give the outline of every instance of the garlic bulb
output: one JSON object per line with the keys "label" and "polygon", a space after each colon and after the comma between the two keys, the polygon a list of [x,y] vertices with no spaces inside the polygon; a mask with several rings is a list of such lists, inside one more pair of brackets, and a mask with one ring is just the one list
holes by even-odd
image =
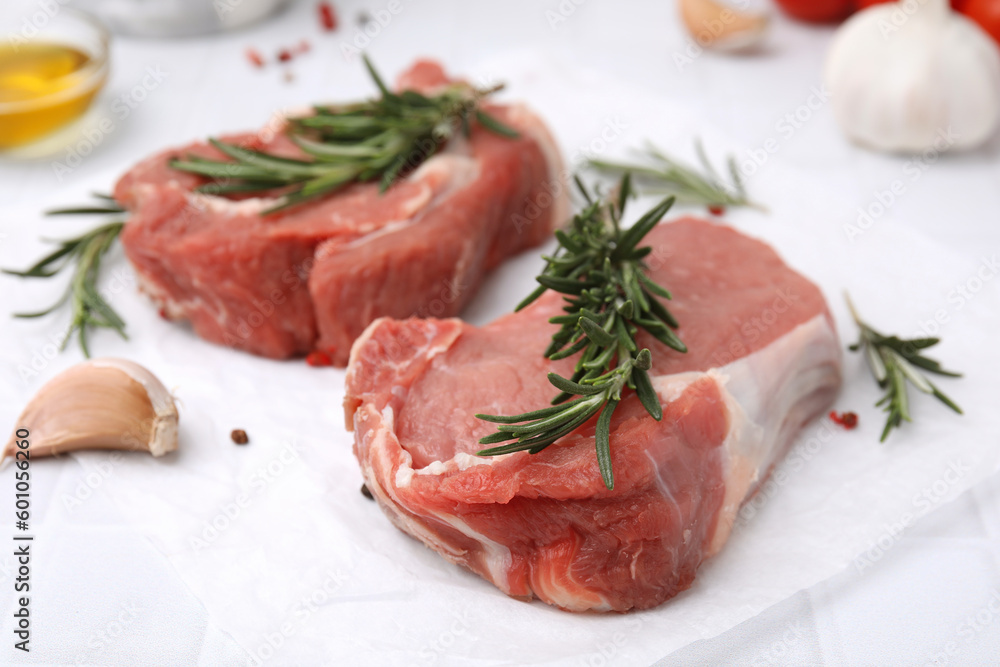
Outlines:
{"label": "garlic bulb", "polygon": [[836,33],[828,55],[825,76],[838,125],[855,142],[879,150],[893,152],[916,152],[977,147],[993,134],[1000,116],[1000,50],[977,24],[951,10],[947,0],[906,0],[902,2],[875,5],[853,16]]}
{"label": "garlic bulb", "polygon": [[678,4],[682,20],[688,31],[700,46],[712,48],[723,51],[738,51],[750,49],[760,44],[765,36],[768,25],[768,16],[762,12],[745,11],[713,0],[679,0]]}
{"label": "garlic bulb", "polygon": [[[85,362],[70,368],[46,383],[30,401],[16,423],[17,432],[29,431],[28,444],[31,459],[84,449],[143,450],[160,457],[177,448],[178,413],[171,394],[151,372],[136,363],[123,359],[105,358]],[[2,457],[12,456],[16,449],[16,440],[12,438],[5,447]]]}

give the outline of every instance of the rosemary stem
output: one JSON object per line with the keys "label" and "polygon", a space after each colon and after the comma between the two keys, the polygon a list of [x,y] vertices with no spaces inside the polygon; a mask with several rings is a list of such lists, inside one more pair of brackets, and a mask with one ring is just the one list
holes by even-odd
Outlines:
{"label": "rosemary stem", "polygon": [[[561,248],[546,259],[546,268],[538,278],[540,286],[517,306],[519,311],[550,289],[564,295],[564,313],[549,320],[559,326],[544,354],[551,361],[579,354],[571,379],[549,373],[550,382],[560,391],[549,408],[512,416],[477,415],[488,421],[501,424],[496,432],[480,440],[483,445],[513,440],[517,442],[480,451],[480,455],[495,455],[526,451],[533,454],[542,450],[598,414],[595,435],[596,458],[606,488],[614,489],[614,476],[611,468],[610,435],[612,416],[626,389],[634,388],[644,409],[657,420],[662,418],[662,408],[646,373],[651,366],[651,351],[637,348],[635,334],[640,327],[679,352],[687,351],[671,329],[677,326],[673,316],[657,298],[670,299],[670,293],[642,272],[646,269],[643,260],[651,250],[638,245],[673,203],[672,197],[660,202],[631,228],[622,229],[619,223],[631,191],[631,177],[627,174],[607,198],[595,198],[576,180],[587,206],[573,218],[570,230],[555,232]],[[564,403],[575,395],[585,397]]]}
{"label": "rosemary stem", "polygon": [[938,362],[923,355],[921,350],[934,346],[940,341],[936,338],[903,339],[897,336],[886,336],[876,330],[863,320],[846,291],[844,297],[852,317],[859,329],[859,340],[848,347],[851,351],[861,351],[865,356],[870,370],[879,387],[886,392],[875,405],[883,408],[888,414],[880,439],[883,443],[888,437],[892,429],[900,427],[902,423],[912,421],[911,407],[907,387],[908,382],[922,392],[930,394],[958,414],[962,414],[960,407],[933,385],[923,374],[920,369],[940,375],[955,376],[959,374],[943,369]]}

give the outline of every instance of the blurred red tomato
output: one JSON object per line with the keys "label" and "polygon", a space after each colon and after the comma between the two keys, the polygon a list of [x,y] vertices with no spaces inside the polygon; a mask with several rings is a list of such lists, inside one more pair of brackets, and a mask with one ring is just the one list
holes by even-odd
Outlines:
{"label": "blurred red tomato", "polygon": [[[838,22],[846,18],[855,11],[859,11],[875,5],[894,2],[896,0],[775,0],[788,15],[800,20],[821,23]],[[1000,47],[1000,0],[950,0],[951,6],[977,23]]]}
{"label": "blurred red tomato", "polygon": [[[785,12],[795,18],[806,21],[815,22],[836,22],[844,19],[855,11],[865,9],[871,6],[893,2],[896,0],[776,0]],[[955,9],[967,13],[965,6],[977,6],[985,21],[991,21],[993,25],[1000,25],[1000,0],[951,0],[951,4]],[[987,31],[995,35],[990,29],[984,26]]]}
{"label": "blurred red tomato", "polygon": [[833,22],[843,20],[854,10],[855,0],[777,0],[777,4],[789,15],[798,19],[811,22]]}
{"label": "blurred red tomato", "polygon": [[1000,0],[959,0],[959,10],[977,23],[1000,45]]}
{"label": "blurred red tomato", "polygon": [[[855,0],[854,3],[855,9],[860,10],[878,4],[885,4],[896,0]],[[952,7],[961,11],[960,6],[967,0],[951,0]]]}

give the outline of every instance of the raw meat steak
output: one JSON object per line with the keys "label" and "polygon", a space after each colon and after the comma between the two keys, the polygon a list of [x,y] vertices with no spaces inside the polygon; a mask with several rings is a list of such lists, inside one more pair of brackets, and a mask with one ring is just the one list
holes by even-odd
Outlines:
{"label": "raw meat steak", "polygon": [[[190,155],[225,159],[214,147],[199,142],[156,155],[127,172],[115,187],[115,198],[130,210],[130,219],[122,234],[124,249],[139,276],[143,290],[160,305],[164,317],[190,320],[198,336],[272,358],[284,358],[322,349],[339,365],[346,365],[351,343],[377,316],[456,315],[475,293],[483,275],[506,257],[544,241],[568,212],[563,170],[557,147],[541,120],[521,105],[490,105],[487,110],[522,134],[517,141],[502,137],[475,126],[469,139],[459,138],[380,196],[376,184],[355,184],[327,198],[264,217],[260,214],[274,203],[272,198],[229,199],[192,192],[204,179],[169,168],[170,159]],[[301,157],[301,153],[282,131],[284,122],[280,119],[258,132],[223,137],[224,141],[289,157]],[[438,64],[420,61],[400,79],[400,87],[430,92],[449,81]]]}
{"label": "raw meat steak", "polygon": [[653,350],[652,382],[663,406],[663,421],[652,420],[631,392],[614,413],[611,436],[615,489],[605,489],[595,457],[594,420],[536,455],[521,452],[493,458],[477,457],[478,439],[494,431],[494,426],[476,419],[474,413],[515,414],[547,406],[555,392],[545,379],[549,369],[569,376],[573,361],[548,362],[541,355],[556,327],[546,320],[561,311],[562,297],[549,291],[529,308],[478,328],[454,319],[379,319],[355,342],[347,375],[346,421],[355,434],[355,451],[369,489],[394,523],[448,559],[486,578],[510,596],[536,597],[570,611],[651,608],[690,586],[700,562],[717,552],[728,537],[738,509],[756,491],[806,422],[829,407],[841,383],[839,344],[819,288],[786,266],[772,249],[729,228],[691,218],[654,227],[644,243],[654,249],[647,261],[652,277],[674,293],[670,308],[681,324],[679,332],[690,352],[680,355],[647,336],[639,342]]}

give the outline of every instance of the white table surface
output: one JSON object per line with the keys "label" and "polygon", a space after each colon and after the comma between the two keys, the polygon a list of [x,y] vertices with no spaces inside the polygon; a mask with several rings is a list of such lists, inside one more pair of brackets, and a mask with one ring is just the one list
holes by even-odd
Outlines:
{"label": "white table surface", "polygon": [[[825,180],[842,205],[845,224],[900,175],[906,159],[872,154],[848,145],[836,130],[828,104],[807,112],[803,106],[820,86],[820,71],[832,30],[797,24],[776,16],[767,50],[751,57],[728,57],[705,52],[680,69],[675,58],[688,44],[671,2],[571,1],[482,3],[456,0],[402,0],[402,10],[367,47],[384,73],[396,72],[418,55],[434,56],[460,72],[501,52],[528,46],[547,50],[563,60],[598,69],[681,102],[742,145],[761,147],[768,138],[778,139],[778,158],[810,178]],[[991,665],[1000,657],[1000,475],[993,476],[911,528],[873,567],[848,569],[715,638],[699,642],[663,658],[662,664],[833,665]],[[373,14],[387,3],[338,1],[341,28],[333,37],[318,32],[312,2],[300,1],[280,16],[246,30],[220,37],[170,41],[115,40],[112,79],[100,103],[106,112],[122,94],[134,100],[145,76],[148,89],[129,114],[113,114],[114,124],[77,167],[65,172],[55,162],[69,163],[65,151],[33,161],[0,160],[0,205],[6,228],[15,212],[60,202],[104,174],[108,183],[138,158],[162,148],[214,133],[258,126],[273,110],[367,91],[364,73],[338,49],[351,37],[361,8]],[[123,567],[133,579],[144,577],[143,559],[115,560],[115,553],[156,553],[140,536],[115,530],[115,509],[97,493],[76,516],[78,533],[61,536],[60,547],[45,555],[45,570],[81,571],[80,563],[93,563],[66,603],[65,626],[35,629],[38,648],[24,664],[151,664],[192,664],[200,650],[203,664],[246,664],[244,655],[181,584],[150,568],[148,591],[110,597]],[[967,252],[971,268],[1000,249],[1000,136],[972,154],[945,157],[894,203],[888,214]],[[291,82],[276,65],[255,71],[245,60],[244,49],[252,45],[267,56],[306,37],[314,49],[288,66]],[[72,459],[65,459],[56,480],[36,479],[35,505],[60,502],[55,488],[72,488],[85,474]],[[171,641],[173,623],[196,629],[204,644],[197,650]],[[11,557],[0,556],[0,597],[9,609]],[[92,616],[86,632],[73,627],[72,608]],[[619,664],[613,645],[587,664]],[[791,133],[780,121],[797,110],[805,120]],[[6,470],[0,507],[7,518],[11,494]],[[561,7],[575,7],[564,21],[551,25],[551,14]],[[3,659],[23,659],[8,652],[9,624],[4,620]]]}

